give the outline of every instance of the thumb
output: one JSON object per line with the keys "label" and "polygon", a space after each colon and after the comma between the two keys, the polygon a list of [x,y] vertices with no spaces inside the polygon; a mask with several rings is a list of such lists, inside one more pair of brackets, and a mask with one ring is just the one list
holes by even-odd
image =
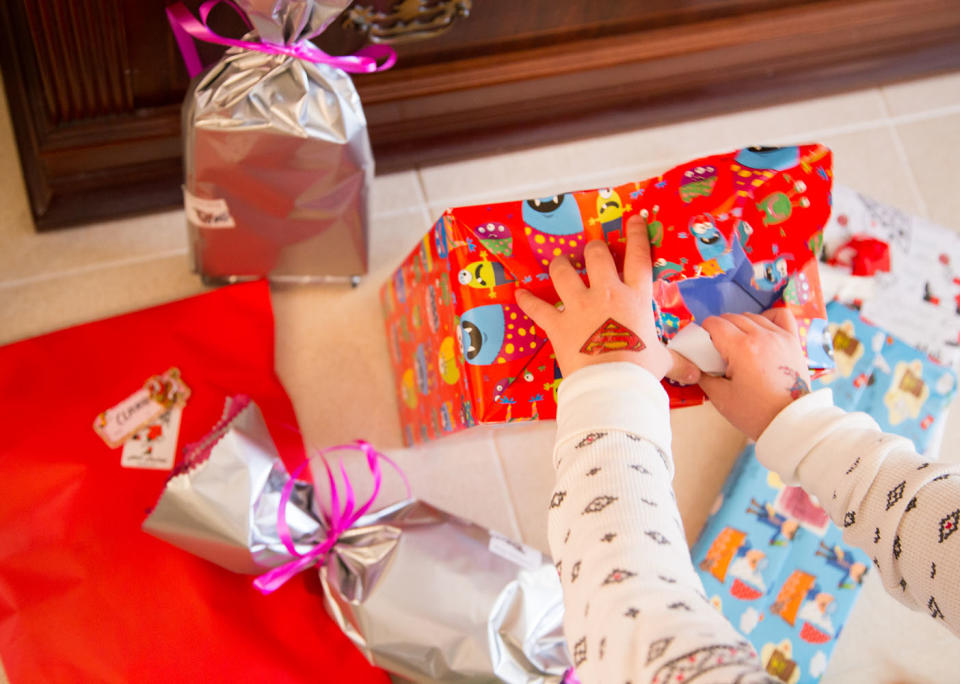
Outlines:
{"label": "thumb", "polygon": [[691,385],[697,382],[701,379],[701,371],[695,364],[685,357],[671,350],[672,367],[666,372],[666,377],[675,382],[685,385]]}

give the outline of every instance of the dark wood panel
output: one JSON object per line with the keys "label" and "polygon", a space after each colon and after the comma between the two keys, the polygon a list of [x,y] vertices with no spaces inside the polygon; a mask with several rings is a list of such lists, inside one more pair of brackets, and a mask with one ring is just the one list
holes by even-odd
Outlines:
{"label": "dark wood panel", "polygon": [[[715,0],[574,3],[501,0],[474,0],[474,15],[432,41],[399,45],[399,66],[386,73],[357,77],[380,172],[496,150],[624,129],[880,83],[960,66],[960,3],[950,0],[813,0],[798,2]],[[127,45],[123,78],[112,72],[66,80],[49,70],[58,56],[27,44],[13,29],[31,22],[28,2],[71,13],[69,0],[8,0],[0,3],[0,58],[37,226],[43,229],[179,203],[180,180],[179,103],[187,78],[161,13],[166,0],[142,0],[135,13],[130,0],[93,0],[57,51],[97,37],[97,18],[114,9]],[[243,31],[228,11],[215,17],[226,33]],[[109,56],[106,46],[78,64],[86,70]],[[339,38],[331,31],[324,44],[333,51]],[[209,60],[220,48],[202,45]]]}

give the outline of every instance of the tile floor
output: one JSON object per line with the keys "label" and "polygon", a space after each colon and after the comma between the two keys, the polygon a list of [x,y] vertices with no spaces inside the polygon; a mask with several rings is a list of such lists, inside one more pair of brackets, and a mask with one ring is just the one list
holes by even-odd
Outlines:
{"label": "tile floor", "polygon": [[[378,177],[374,189],[370,275],[358,288],[286,287],[274,289],[278,371],[294,402],[308,443],[328,444],[363,436],[395,454],[423,498],[535,546],[546,549],[544,512],[553,476],[546,457],[552,440],[549,423],[456,435],[416,451],[402,450],[377,296],[378,287],[445,207],[614,184],[652,175],[691,157],[750,144],[820,141],[833,147],[837,182],[960,231],[960,195],[953,186],[960,149],[960,72],[906,83],[498,155]],[[0,87],[0,344],[202,292],[205,288],[189,269],[182,211],[172,211],[39,235],[33,231],[3,94]],[[875,581],[868,582],[840,640],[823,682],[956,682],[952,657],[959,643],[924,616],[899,607]],[[691,543],[744,440],[709,405],[673,412],[678,499]],[[960,408],[947,429],[945,444],[960,444]],[[360,343],[345,349],[335,339],[346,328]]]}

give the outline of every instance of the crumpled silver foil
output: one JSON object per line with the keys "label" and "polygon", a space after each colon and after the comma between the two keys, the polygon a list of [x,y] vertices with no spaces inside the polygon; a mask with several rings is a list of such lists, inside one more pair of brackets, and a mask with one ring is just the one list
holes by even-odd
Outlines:
{"label": "crumpled silver foil", "polygon": [[[562,634],[563,608],[561,587],[552,563],[536,551],[416,499],[398,502],[364,517],[342,535],[319,569],[327,612],[373,664],[414,682],[459,682],[560,683],[572,663]],[[143,527],[146,532],[233,571],[257,575],[292,559],[277,535],[276,522],[281,492],[289,477],[256,406],[251,402],[223,427],[209,454],[172,477]],[[324,522],[311,484],[298,481],[285,514],[297,552],[304,553],[324,539]]]}
{"label": "crumpled silver foil", "polygon": [[[209,282],[229,282],[266,276],[275,281],[302,282],[353,279],[367,272],[368,198],[375,167],[361,103],[350,77],[338,68],[281,55],[231,48],[193,84],[184,101],[183,117],[185,182],[184,198],[194,269]],[[294,44],[319,33],[349,4],[347,0],[239,0],[256,30],[247,39],[276,44]]]}

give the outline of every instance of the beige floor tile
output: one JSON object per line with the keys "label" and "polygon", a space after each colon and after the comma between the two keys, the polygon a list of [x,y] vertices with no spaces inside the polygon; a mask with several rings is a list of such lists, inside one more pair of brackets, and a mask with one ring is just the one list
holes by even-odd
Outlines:
{"label": "beige floor tile", "polygon": [[960,232],[960,193],[953,184],[956,177],[956,161],[960,153],[960,113],[950,115],[911,123],[900,123],[896,129],[901,139],[922,196],[927,206],[928,217],[935,222]]}
{"label": "beige floor tile", "polygon": [[371,212],[373,216],[388,215],[407,210],[420,204],[422,199],[422,192],[420,188],[420,182],[416,171],[411,170],[402,172],[376,176],[373,184]]}
{"label": "beige floor tile", "polygon": [[843,131],[884,118],[884,108],[878,91],[867,90],[643,129],[585,140],[539,147],[461,162],[423,167],[421,171],[428,203],[433,206],[448,206],[514,199],[536,194],[615,184],[636,178],[642,169],[658,173],[686,160],[747,145],[792,142],[808,142],[810,137],[825,132]]}
{"label": "beige floor tile", "polygon": [[882,93],[891,116],[897,116],[917,113],[945,107],[960,107],[960,71],[954,71],[922,79],[918,79],[882,88]]}
{"label": "beige floor tile", "polygon": [[818,142],[822,136],[840,133],[868,125],[876,126],[886,116],[879,90],[869,89],[730,113],[702,120],[700,124],[709,127],[722,144],[732,149],[752,145],[783,145]]}
{"label": "beige floor tile", "polygon": [[76,273],[66,277],[32,281],[24,284],[7,286],[0,284],[0,343],[5,343],[94,320],[148,307],[202,292],[204,288],[199,278],[192,273],[186,255],[180,255]]}
{"label": "beige floor tile", "polygon": [[910,169],[898,149],[898,142],[891,127],[883,127],[822,136],[819,141],[829,146],[833,152],[835,182],[852,188],[877,200],[914,214],[924,215],[923,203],[917,191]]}

